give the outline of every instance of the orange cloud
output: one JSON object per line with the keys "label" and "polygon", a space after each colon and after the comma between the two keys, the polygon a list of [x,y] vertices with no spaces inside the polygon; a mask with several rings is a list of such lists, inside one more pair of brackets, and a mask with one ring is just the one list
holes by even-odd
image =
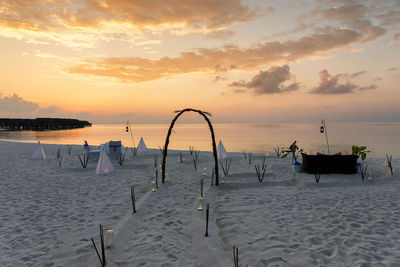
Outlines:
{"label": "orange cloud", "polygon": [[136,57],[108,58],[100,58],[96,60],[88,60],[82,64],[65,69],[66,72],[71,73],[87,74],[99,76],[113,77],[125,82],[141,82],[154,80],[173,75],[197,72],[204,72],[209,73],[230,71],[233,70],[253,70],[260,66],[281,62],[289,62],[321,52],[330,50],[334,48],[341,48],[362,40],[363,36],[355,30],[337,29],[326,27],[316,33],[299,39],[282,42],[268,42],[260,44],[254,47],[242,49],[236,46],[225,46],[221,49],[213,49],[203,48],[199,49],[195,52],[182,52],[179,57],[174,58],[166,57],[155,60]]}
{"label": "orange cloud", "polygon": [[271,13],[271,7],[265,10],[253,9],[243,5],[240,0],[206,0],[198,1],[182,0],[178,1],[172,0],[165,0],[161,1],[155,0],[138,1],[118,0],[81,0],[77,1],[59,0],[55,1],[47,0],[0,0],[0,25],[9,28],[46,31],[50,30],[57,31],[73,27],[96,28],[105,22],[127,23],[139,28],[162,25],[182,25],[193,28],[217,29],[222,26],[251,20],[264,14]]}

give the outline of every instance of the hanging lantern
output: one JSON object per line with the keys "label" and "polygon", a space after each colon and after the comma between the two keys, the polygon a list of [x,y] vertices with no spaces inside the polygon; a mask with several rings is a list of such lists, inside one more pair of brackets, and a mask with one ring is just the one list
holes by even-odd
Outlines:
{"label": "hanging lantern", "polygon": [[321,125],[320,129],[320,133],[324,133],[324,126]]}
{"label": "hanging lantern", "polygon": [[127,125],[126,128],[126,132],[129,132],[129,129]]}

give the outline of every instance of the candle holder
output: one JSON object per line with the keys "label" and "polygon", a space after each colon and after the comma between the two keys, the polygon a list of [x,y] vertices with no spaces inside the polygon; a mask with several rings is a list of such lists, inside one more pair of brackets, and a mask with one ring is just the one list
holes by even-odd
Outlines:
{"label": "candle holder", "polygon": [[108,249],[111,249],[113,247],[114,237],[114,230],[112,229],[105,229],[104,234],[105,243],[105,247]]}

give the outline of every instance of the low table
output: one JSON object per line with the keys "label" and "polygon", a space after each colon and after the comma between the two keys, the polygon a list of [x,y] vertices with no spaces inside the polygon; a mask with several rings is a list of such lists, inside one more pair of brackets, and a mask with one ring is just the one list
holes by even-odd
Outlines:
{"label": "low table", "polygon": [[354,155],[328,155],[324,154],[310,155],[302,153],[302,168],[304,172],[315,174],[316,173],[328,174],[329,173],[352,174],[357,172],[356,162],[357,163],[358,156]]}

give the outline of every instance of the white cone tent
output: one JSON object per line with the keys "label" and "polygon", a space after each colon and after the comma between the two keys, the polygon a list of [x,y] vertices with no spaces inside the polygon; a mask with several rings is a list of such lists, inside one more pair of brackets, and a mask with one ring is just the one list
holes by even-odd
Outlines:
{"label": "white cone tent", "polygon": [[46,156],[42,146],[40,142],[41,141],[39,141],[34,152],[33,153],[31,157],[33,159],[46,159]]}
{"label": "white cone tent", "polygon": [[138,153],[147,152],[147,148],[144,141],[142,137],[141,138],[138,145],[137,150]]}
{"label": "white cone tent", "polygon": [[218,157],[219,159],[223,159],[227,157],[227,152],[221,140],[220,141],[218,145],[217,151]]}
{"label": "white cone tent", "polygon": [[102,145],[100,149],[100,154],[96,169],[96,174],[106,174],[111,173],[115,170],[114,166],[108,156],[103,145]]}

